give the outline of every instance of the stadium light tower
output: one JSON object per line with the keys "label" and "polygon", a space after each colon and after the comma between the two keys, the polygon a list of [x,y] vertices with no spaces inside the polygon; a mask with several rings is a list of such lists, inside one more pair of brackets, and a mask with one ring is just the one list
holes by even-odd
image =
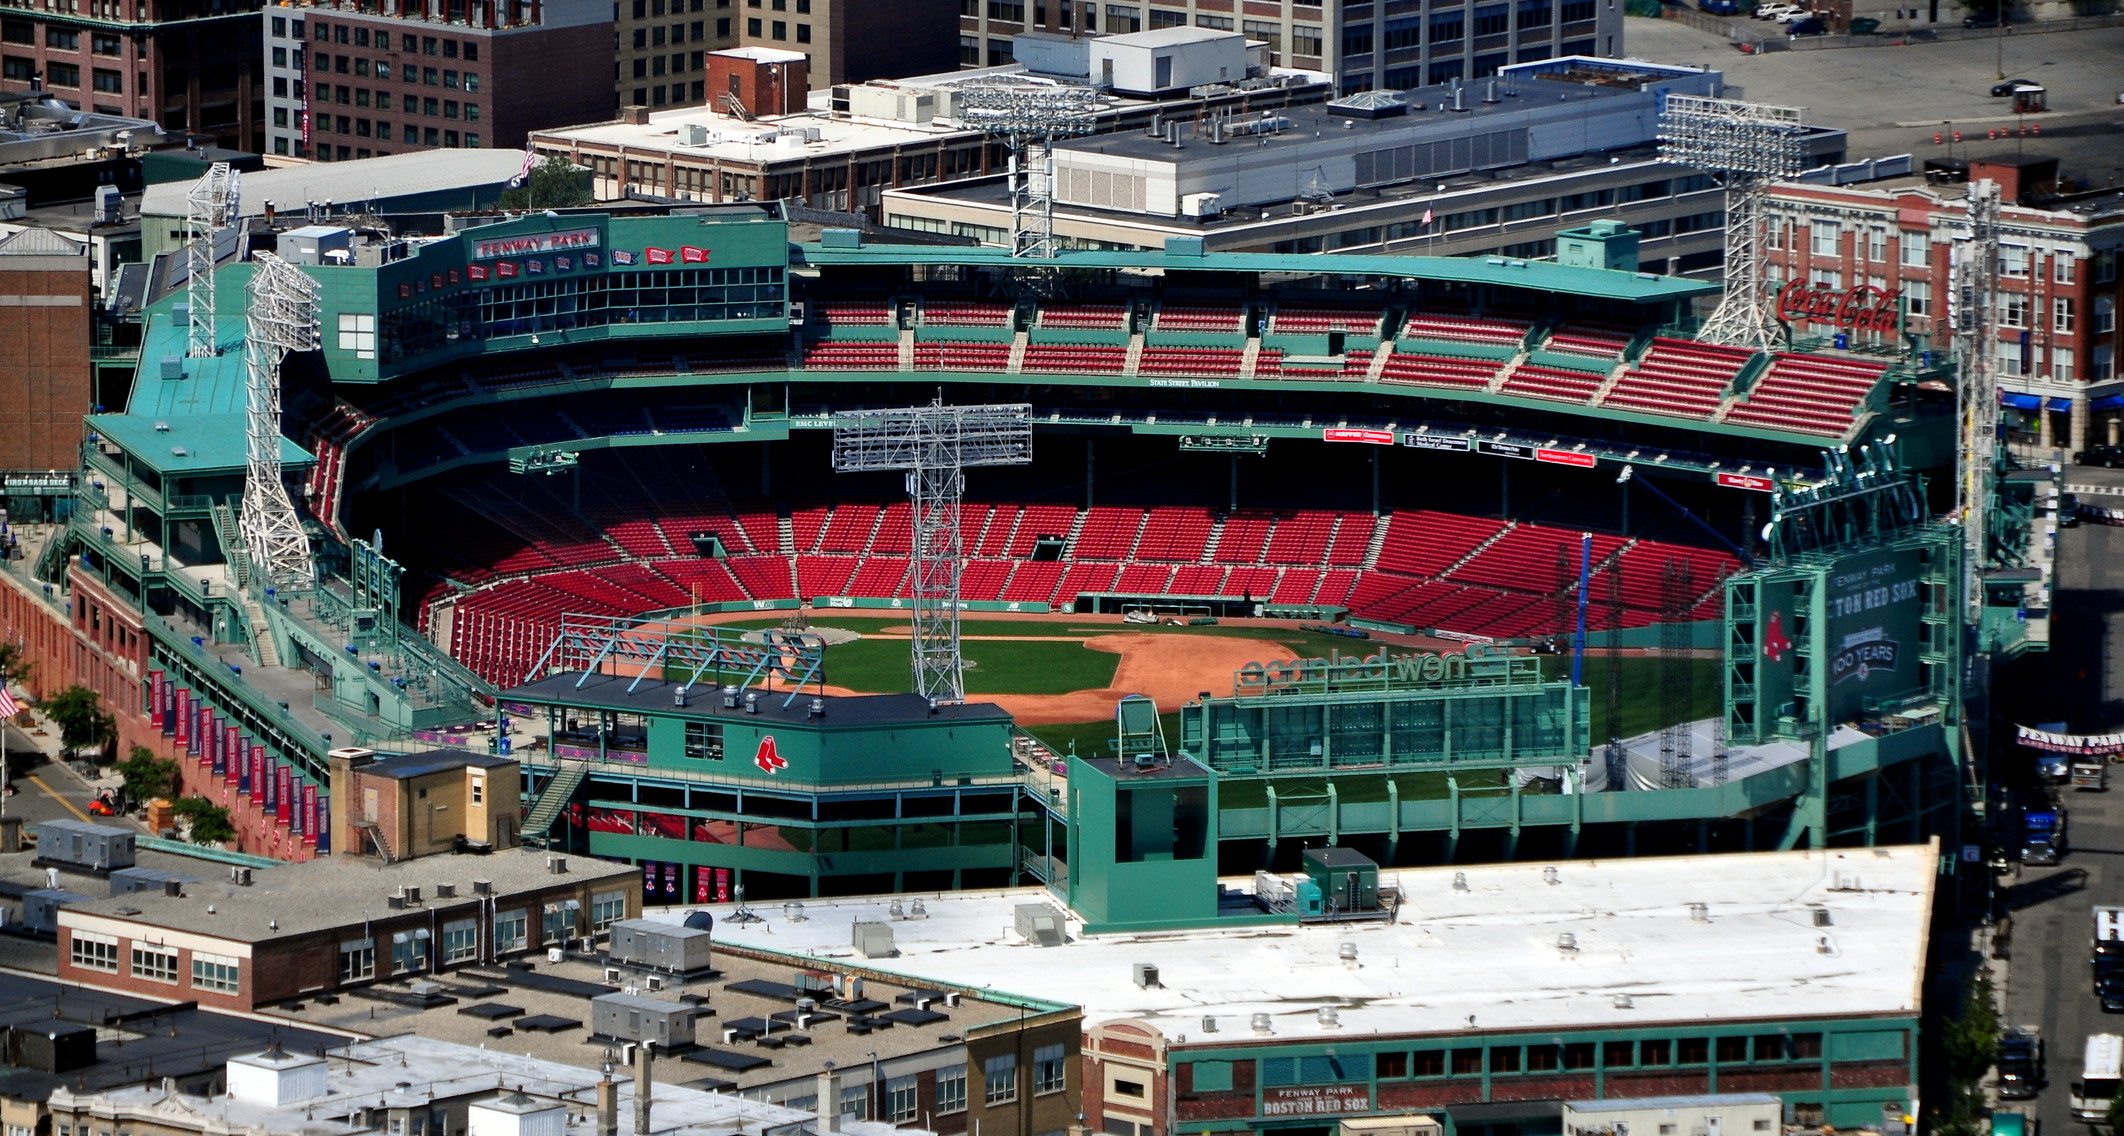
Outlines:
{"label": "stadium light tower", "polygon": [[966,467],[1028,464],[1031,460],[1030,404],[947,406],[938,401],[921,407],[836,412],[834,419],[833,465],[837,471],[905,470],[912,506],[912,663],[915,692],[940,704],[965,701],[959,630],[960,583],[964,562],[960,517]]}
{"label": "stadium light tower", "polygon": [[257,253],[246,313],[247,440],[248,464],[239,527],[258,578],[281,589],[306,588],[314,583],[314,569],[308,543],[282,478],[280,366],[288,353],[315,350],[318,345],[316,285],[301,271],[271,253]]}
{"label": "stadium light tower", "polygon": [[239,174],[226,162],[214,162],[204,176],[187,192],[188,227],[185,251],[186,273],[186,298],[188,306],[187,357],[213,357],[219,353],[216,338],[216,309],[213,275],[217,261],[216,246],[220,232],[234,221],[239,205]]}
{"label": "stadium light tower", "polygon": [[1964,530],[1964,605],[1970,620],[1980,619],[1984,599],[1979,579],[1988,559],[1990,507],[1997,454],[1998,400],[1994,354],[1998,284],[2000,186],[1987,179],[1968,184],[1965,234],[1955,240],[1951,261],[1952,283],[1949,318],[1959,358],[1958,403],[1961,467],[1957,481],[1957,511]]}
{"label": "stadium light tower", "polygon": [[1804,161],[1805,114],[1801,109],[1672,94],[1665,96],[1659,129],[1662,159],[1712,173],[1725,187],[1725,293],[1698,335],[1706,341],[1756,350],[1773,350],[1783,341],[1771,298],[1764,289],[1762,234],[1770,181],[1799,174]]}
{"label": "stadium light tower", "polygon": [[1093,132],[1102,100],[1097,90],[1019,74],[965,84],[959,88],[960,118],[965,125],[1003,140],[1008,150],[1013,256],[1049,260],[1057,253],[1053,229],[1054,140]]}

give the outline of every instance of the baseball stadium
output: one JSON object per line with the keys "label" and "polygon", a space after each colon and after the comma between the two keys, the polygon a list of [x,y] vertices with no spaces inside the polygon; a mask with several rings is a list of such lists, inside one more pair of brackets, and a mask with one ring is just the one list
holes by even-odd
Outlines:
{"label": "baseball stadium", "polygon": [[[1976,759],[1965,679],[2044,645],[2046,589],[2033,531],[2048,472],[1960,468],[1964,428],[1947,351],[1874,318],[1840,332],[1834,310],[1795,318],[1780,349],[1730,348],[1697,337],[1719,283],[1637,272],[1630,229],[1602,222],[1563,232],[1557,260],[1209,253],[1181,238],[1157,250],[1069,250],[1031,267],[1002,248],[883,243],[837,228],[802,241],[773,202],[527,215],[424,240],[345,231],[343,256],[256,255],[222,264],[204,301],[174,292],[147,312],[140,368],[125,404],[87,419],[81,491],[0,592],[39,665],[31,687],[76,680],[100,690],[125,742],[180,756],[187,788],[231,806],[244,853],[290,860],[332,850],[332,751],[464,748],[513,756],[526,776],[519,841],[641,864],[654,902],[915,892],[1046,882],[1100,927],[1214,918],[1216,876],[1287,869],[1329,845],[1390,865],[1954,840]],[[1956,502],[1970,479],[1986,497],[1975,541]],[[391,857],[383,830],[354,821],[360,850]]]}

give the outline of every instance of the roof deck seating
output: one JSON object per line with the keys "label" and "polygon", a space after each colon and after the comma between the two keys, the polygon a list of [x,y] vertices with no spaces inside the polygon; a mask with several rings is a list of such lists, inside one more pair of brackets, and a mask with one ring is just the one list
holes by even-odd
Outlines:
{"label": "roof deck seating", "polygon": [[1372,336],[1378,335],[1382,317],[1379,311],[1354,308],[1313,307],[1282,304],[1273,312],[1269,330],[1273,333],[1308,334],[1326,334],[1336,332]]}
{"label": "roof deck seating", "polygon": [[822,552],[837,553],[860,553],[867,549],[881,510],[880,505],[864,502],[843,502],[834,507],[822,530],[816,547]]}
{"label": "roof deck seating", "polygon": [[1214,558],[1217,562],[1231,564],[1251,564],[1259,561],[1270,532],[1271,518],[1266,514],[1241,511],[1227,517]]}
{"label": "roof deck seating", "polygon": [[1264,553],[1264,559],[1270,564],[1318,564],[1324,561],[1336,525],[1336,513],[1323,510],[1302,510],[1279,517]]}
{"label": "roof deck seating", "polygon": [[1378,521],[1371,513],[1343,513],[1325,558],[1325,563],[1335,566],[1361,566],[1369,550],[1369,546]]}
{"label": "roof deck seating", "polygon": [[1083,526],[1071,550],[1072,558],[1078,560],[1120,560],[1128,557],[1144,520],[1144,509],[1137,507],[1096,505],[1086,510]]}
{"label": "roof deck seating", "polygon": [[891,371],[899,369],[899,346],[892,343],[847,343],[822,341],[812,345],[805,353],[803,363],[804,369],[821,370],[872,370]]}
{"label": "roof deck seating", "polygon": [[1401,385],[1434,385],[1482,388],[1487,386],[1502,365],[1498,362],[1396,352],[1389,356],[1379,376],[1382,382]]}
{"label": "roof deck seating", "polygon": [[893,308],[888,304],[865,301],[820,301],[813,306],[814,319],[822,318],[829,324],[860,325],[886,325],[893,322]]}
{"label": "roof deck seating", "polygon": [[843,556],[823,556],[799,555],[796,559],[796,577],[799,598],[826,595],[849,594],[849,583],[859,563],[859,558]]}
{"label": "roof deck seating", "polygon": [[1540,345],[1543,349],[1556,352],[1605,358],[1612,357],[1619,358],[1631,343],[1633,335],[1589,327],[1572,326],[1556,330]]}
{"label": "roof deck seating", "polygon": [[1132,558],[1142,561],[1190,562],[1200,559],[1214,521],[1206,508],[1185,506],[1153,506],[1148,511],[1148,516]]}
{"label": "roof deck seating", "polygon": [[1382,543],[1377,563],[1378,569],[1416,576],[1437,575],[1505,526],[1505,521],[1425,510],[1396,510],[1388,520],[1388,530]]}
{"label": "roof deck seating", "polygon": [[1244,329],[1245,308],[1236,305],[1228,307],[1179,304],[1163,304],[1156,310],[1153,325],[1154,330],[1241,334]]}
{"label": "roof deck seating", "polygon": [[1126,371],[1127,347],[1106,345],[1048,344],[1027,344],[1022,363],[1022,371],[1119,375]]}
{"label": "roof deck seating", "polygon": [[1522,344],[1531,326],[1528,320],[1479,317],[1441,312],[1411,312],[1405,320],[1400,334],[1402,339],[1423,339],[1452,342],[1464,342],[1517,349]]}
{"label": "roof deck seating", "polygon": [[1170,594],[1190,596],[1212,596],[1224,594],[1221,587],[1229,569],[1222,565],[1183,564],[1174,570],[1170,586]]}
{"label": "roof deck seating", "polygon": [[973,326],[996,327],[1007,326],[1011,321],[1013,307],[1005,303],[970,301],[931,300],[923,303],[921,310],[921,323],[944,326]]}
{"label": "roof deck seating", "polygon": [[1125,330],[1128,324],[1128,308],[1119,304],[1044,304],[1038,310],[1035,326],[1044,329]]}
{"label": "roof deck seating", "polygon": [[1885,364],[1840,358],[1779,353],[1744,398],[1727,413],[1725,421],[1837,436],[1848,432],[1862,406],[1887,369]]}
{"label": "roof deck seating", "polygon": [[1589,401],[1605,380],[1605,376],[1584,372],[1526,364],[1521,364],[1501,387],[1503,393],[1581,403]]}
{"label": "roof deck seating", "polygon": [[914,366],[916,370],[969,371],[1002,371],[1007,369],[1011,348],[1007,345],[971,344],[918,344],[914,346]]}
{"label": "roof deck seating", "polygon": [[1192,374],[1239,375],[1244,359],[1244,351],[1237,349],[1197,347],[1145,347],[1140,355],[1137,373],[1147,375]]}
{"label": "roof deck seating", "polygon": [[1012,602],[1049,602],[1055,596],[1057,585],[1067,565],[1059,561],[1038,561],[1018,564],[1000,598]]}
{"label": "roof deck seating", "polygon": [[1687,417],[1708,418],[1715,411],[1738,374],[1754,354],[1746,350],[1661,337],[1655,340],[1651,349],[1612,386],[1600,405]]}

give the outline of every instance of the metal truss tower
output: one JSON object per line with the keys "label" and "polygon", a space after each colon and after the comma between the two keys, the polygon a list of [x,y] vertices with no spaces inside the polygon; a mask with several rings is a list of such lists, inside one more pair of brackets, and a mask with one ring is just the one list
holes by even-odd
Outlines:
{"label": "metal truss tower", "polygon": [[960,119],[968,126],[1003,140],[1008,149],[1013,256],[1032,259],[1052,259],[1058,251],[1053,229],[1054,140],[1093,132],[1103,99],[1093,88],[1012,75],[960,87]]}
{"label": "metal truss tower", "polygon": [[236,217],[239,200],[239,174],[226,162],[216,162],[187,193],[188,227],[185,250],[186,274],[186,298],[188,306],[187,356],[196,358],[217,356],[215,291],[213,286],[217,237]]}
{"label": "metal truss tower", "polygon": [[1663,726],[1660,739],[1662,788],[1686,788],[1694,786],[1694,660],[1690,649],[1689,616],[1696,590],[1690,565],[1685,560],[1669,559],[1662,569],[1663,610],[1660,631],[1660,695]]}
{"label": "metal truss tower", "polygon": [[1949,320],[1959,358],[1958,397],[1961,466],[1957,483],[1957,513],[1964,530],[1964,606],[1969,620],[1980,618],[1983,599],[1980,577],[1989,559],[1990,507],[1997,456],[1998,402],[1995,355],[1998,284],[2000,190],[1996,182],[1981,180],[1968,185],[1966,234],[1954,242]]}
{"label": "metal truss tower", "polygon": [[1803,109],[1745,103],[1696,96],[1668,95],[1661,113],[1659,129],[1662,159],[1712,173],[1726,188],[1725,294],[1698,334],[1706,341],[1756,350],[1771,350],[1781,345],[1782,336],[1772,302],[1764,287],[1763,226],[1770,181],[1799,174],[1805,161]]}
{"label": "metal truss tower", "polygon": [[247,436],[248,450],[247,476],[239,524],[256,577],[282,590],[310,588],[316,575],[308,544],[282,476],[280,367],[288,353],[315,350],[318,345],[316,286],[304,273],[273,254],[260,252],[253,258],[256,266],[250,285],[246,317]]}
{"label": "metal truss tower", "polygon": [[966,467],[1028,464],[1031,460],[1030,404],[948,406],[935,401],[929,406],[840,412],[834,416],[833,464],[837,471],[904,470],[913,507],[913,538],[911,592],[913,681],[915,692],[942,705],[965,701],[959,631],[960,584],[964,561],[960,516]]}

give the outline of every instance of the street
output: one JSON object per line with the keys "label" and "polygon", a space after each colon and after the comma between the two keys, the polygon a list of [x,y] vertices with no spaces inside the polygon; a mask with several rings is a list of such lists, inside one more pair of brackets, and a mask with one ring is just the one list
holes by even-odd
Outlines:
{"label": "street", "polygon": [[6,731],[6,747],[14,765],[23,771],[16,778],[16,794],[5,801],[5,814],[24,818],[29,823],[57,819],[89,819],[88,806],[93,794],[79,778],[53,760],[26,766],[19,755],[52,747],[49,738],[32,736],[10,725],[0,727]]}
{"label": "street", "polygon": [[[2091,993],[2090,949],[2092,904],[2124,902],[2124,779],[2107,793],[2064,791],[2063,802],[2069,814],[2071,851],[2056,868],[2024,868],[2018,878],[2001,879],[2002,907],[2012,913],[2011,956],[2007,968],[2005,1021],[2010,1025],[2039,1024],[2047,1044],[2047,1084],[2036,1101],[2026,1102],[2049,1136],[2067,1136],[2085,1129],[2069,1118],[2068,1089],[2079,1073],[2085,1038],[2096,1032],[2124,1032],[2124,1015],[2103,1014]],[[2053,647],[2043,681],[2030,684],[2025,713],[2067,723],[2073,732],[2105,732],[2124,728],[2124,528],[2087,524],[2060,533]],[[2066,480],[2079,482],[2088,471],[2072,470]]]}

